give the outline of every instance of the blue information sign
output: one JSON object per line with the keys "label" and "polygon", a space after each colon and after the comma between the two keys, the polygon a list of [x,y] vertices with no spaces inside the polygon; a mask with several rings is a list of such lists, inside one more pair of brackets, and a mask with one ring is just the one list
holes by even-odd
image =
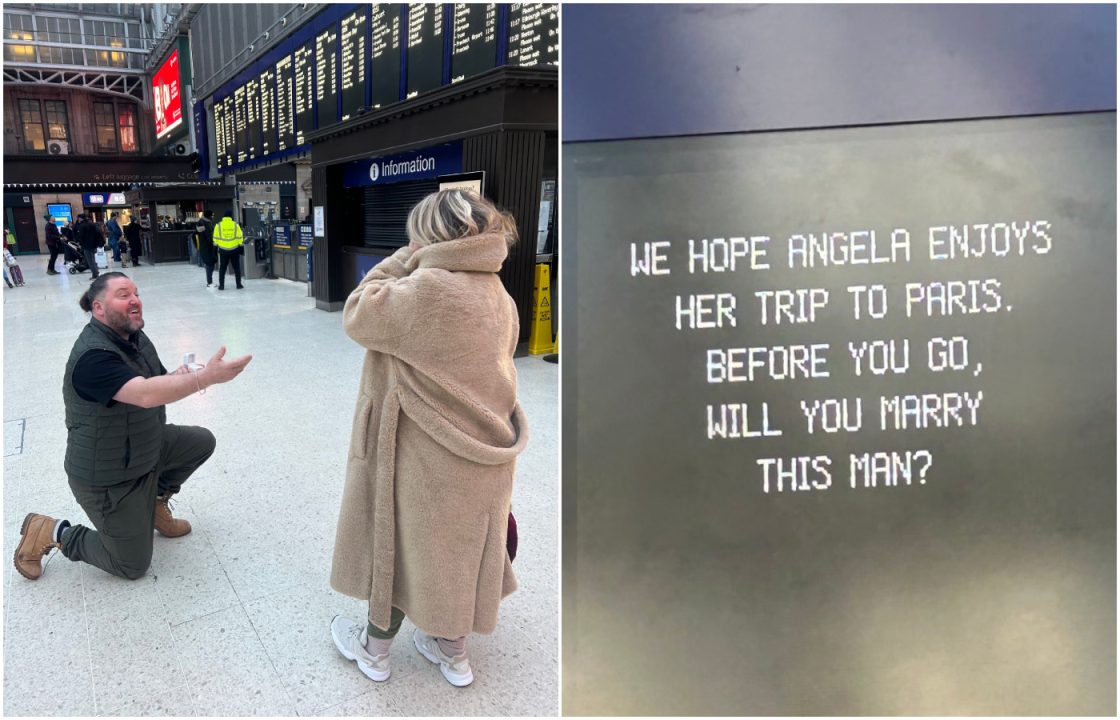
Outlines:
{"label": "blue information sign", "polygon": [[357,187],[389,184],[420,179],[429,179],[462,172],[462,141],[430,147],[404,153],[351,162],[344,169],[344,186],[349,187]]}
{"label": "blue information sign", "polygon": [[314,238],[313,229],[313,225],[309,224],[302,224],[297,226],[298,230],[298,242],[300,248],[308,249],[312,247]]}
{"label": "blue information sign", "polygon": [[273,227],[273,247],[278,248],[287,249],[291,249],[291,236],[290,227],[285,225],[278,225]]}

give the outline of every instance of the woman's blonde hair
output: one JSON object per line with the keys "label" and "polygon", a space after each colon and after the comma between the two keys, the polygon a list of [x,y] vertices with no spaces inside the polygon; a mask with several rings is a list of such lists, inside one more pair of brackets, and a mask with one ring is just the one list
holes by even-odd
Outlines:
{"label": "woman's blonde hair", "polygon": [[517,241],[516,224],[511,214],[499,210],[493,203],[471,190],[457,188],[435,192],[421,200],[410,212],[407,223],[407,234],[411,243],[418,247],[475,235],[494,233],[505,235],[507,246],[512,247]]}

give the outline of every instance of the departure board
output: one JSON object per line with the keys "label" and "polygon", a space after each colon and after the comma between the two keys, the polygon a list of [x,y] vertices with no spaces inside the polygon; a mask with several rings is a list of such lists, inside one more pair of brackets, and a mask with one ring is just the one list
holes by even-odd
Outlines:
{"label": "departure board", "polygon": [[248,129],[247,116],[246,87],[243,85],[235,90],[234,94],[235,106],[235,122],[236,156],[238,163],[245,162],[248,158]]}
{"label": "departure board", "polygon": [[514,3],[509,7],[508,64],[518,66],[559,64],[559,4],[536,4]]}
{"label": "departure board", "polygon": [[455,84],[503,64],[530,65],[558,63],[558,4],[436,3],[373,3],[327,8],[283,46],[264,55],[249,78],[241,77],[217,90],[224,96],[212,106],[217,169],[224,172],[308,145],[312,131],[352,119],[362,108],[378,109],[442,87],[448,79]]}
{"label": "departure board", "polygon": [[333,25],[316,36],[316,64],[315,68],[316,84],[315,94],[317,106],[318,127],[322,128],[335,123],[338,119],[337,103],[338,99],[338,70],[339,66],[338,49],[338,34],[337,26]]}
{"label": "departure board", "polygon": [[402,12],[403,6],[398,4],[392,5],[374,4],[371,13],[371,59],[372,107],[377,108],[397,102],[400,98],[400,47]]}
{"label": "departure board", "polygon": [[443,40],[443,4],[409,4],[408,9],[407,71],[406,98],[414,98],[420,93],[439,88],[442,81]]}
{"label": "departure board", "polygon": [[497,16],[498,7],[497,3],[475,4],[460,3],[453,6],[451,63],[451,82],[455,83],[493,68],[496,64],[498,23]]}
{"label": "departure board", "polygon": [[258,80],[255,78],[246,84],[247,128],[247,156],[250,161],[259,157],[260,147],[260,105]]}
{"label": "departure board", "polygon": [[299,146],[307,143],[306,134],[313,129],[313,72],[314,52],[313,43],[310,42],[294,51],[294,75],[295,91],[294,95],[295,119],[295,145]]}
{"label": "departure board", "polygon": [[347,120],[360,108],[365,105],[367,41],[368,18],[364,7],[341,19],[341,76],[342,120]]}
{"label": "departure board", "polygon": [[259,77],[260,101],[260,153],[263,158],[276,150],[275,138],[275,72],[270,68],[261,73]]}
{"label": "departure board", "polygon": [[223,123],[225,130],[225,167],[228,168],[236,163],[236,152],[237,140],[235,130],[235,97],[231,94],[223,100],[224,112]]}
{"label": "departure board", "polygon": [[216,154],[216,166],[218,170],[224,170],[226,166],[225,157],[226,147],[227,141],[223,124],[224,118],[224,108],[222,102],[215,100],[212,106],[212,110],[214,121],[214,133],[215,141],[214,145]]}
{"label": "departure board", "polygon": [[294,104],[293,85],[293,57],[289,55],[276,62],[276,81],[277,103],[276,115],[277,131],[277,151],[283,151],[295,146],[293,102]]}

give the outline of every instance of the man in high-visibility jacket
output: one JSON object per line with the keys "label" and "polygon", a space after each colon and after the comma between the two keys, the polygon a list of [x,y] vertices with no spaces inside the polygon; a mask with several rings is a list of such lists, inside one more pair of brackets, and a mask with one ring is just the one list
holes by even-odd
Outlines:
{"label": "man in high-visibility jacket", "polygon": [[227,267],[232,264],[235,276],[237,289],[242,289],[240,257],[243,252],[244,238],[241,226],[233,220],[231,211],[226,211],[221,222],[214,226],[213,235],[213,243],[218,249],[220,257],[219,278],[218,290],[223,290]]}

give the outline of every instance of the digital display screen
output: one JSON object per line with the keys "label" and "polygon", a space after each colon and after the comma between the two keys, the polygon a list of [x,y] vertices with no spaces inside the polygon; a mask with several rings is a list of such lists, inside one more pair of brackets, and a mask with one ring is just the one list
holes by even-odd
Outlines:
{"label": "digital display screen", "polygon": [[[212,106],[217,169],[221,171],[308,144],[311,131],[353,118],[363,107],[380,108],[440,87],[448,76],[453,84],[490,70],[507,58],[510,64],[533,65],[558,62],[558,4],[497,4],[374,3],[321,18],[332,23],[312,36],[303,34],[304,43],[239,87],[229,89],[229,95]],[[508,32],[508,53],[504,51],[503,32]]]}
{"label": "digital display screen", "polygon": [[400,101],[401,40],[402,5],[373,4],[371,11],[371,57],[372,107],[377,108]]}
{"label": "digital display screen", "polygon": [[451,61],[451,82],[455,83],[494,68],[496,64],[498,19],[498,7],[497,3],[475,4],[458,3],[453,6]]}
{"label": "digital display screen", "polygon": [[225,98],[223,102],[224,109],[223,120],[226,141],[225,150],[225,167],[229,167],[235,164],[236,160],[237,140],[235,122],[235,99],[233,93]]}
{"label": "digital display screen", "polygon": [[[785,716],[992,715],[1116,715],[1116,114],[1078,114],[563,144],[565,278],[578,280],[578,298],[559,332],[580,349],[579,363],[562,368],[563,406],[580,410],[564,428],[565,542],[565,661],[565,711],[575,715]],[[635,657],[651,657],[665,647],[693,648],[659,683],[631,669]],[[651,628],[657,636],[635,642],[634,628]],[[1089,681],[1075,668],[1107,668]],[[728,638],[750,638],[747,651]]]}
{"label": "digital display screen", "polygon": [[262,157],[268,155],[276,150],[275,136],[276,132],[275,114],[276,110],[276,97],[275,74],[271,68],[261,73],[258,82],[260,97],[260,149]]}
{"label": "digital display screen", "polygon": [[314,44],[310,42],[305,45],[296,49],[294,53],[295,107],[295,143],[297,147],[303,145],[307,142],[306,135],[313,129],[314,117]]}
{"label": "digital display screen", "polygon": [[342,120],[347,120],[360,108],[365,105],[366,71],[368,18],[366,10],[362,8],[342,18],[340,25],[341,41],[341,80]]}
{"label": "digital display screen", "polygon": [[224,102],[215,100],[212,107],[214,122],[215,138],[216,166],[218,170],[223,170],[226,166],[226,159],[225,159],[227,140],[224,122]]}
{"label": "digital display screen", "polygon": [[183,123],[180,90],[180,79],[179,52],[177,48],[170,55],[152,77],[153,101],[155,116],[156,137],[161,138]]}
{"label": "digital display screen", "polygon": [[48,204],[47,207],[48,214],[54,218],[55,225],[60,228],[73,220],[71,206],[68,202],[61,204]]}
{"label": "digital display screen", "polygon": [[443,19],[443,4],[408,4],[407,72],[406,98],[410,99],[423,92],[441,87],[443,62]]}
{"label": "digital display screen", "polygon": [[509,10],[508,65],[526,66],[551,64],[555,65],[559,64],[559,4],[536,4],[512,3]]}
{"label": "digital display screen", "polygon": [[315,67],[316,85],[315,93],[317,105],[318,127],[322,128],[338,122],[338,71],[339,67],[337,26],[332,26],[316,36],[316,63]]}
{"label": "digital display screen", "polygon": [[260,96],[258,79],[254,78],[246,84],[247,130],[247,155],[249,160],[253,160],[258,157],[260,150]]}
{"label": "digital display screen", "polygon": [[235,111],[236,163],[242,163],[248,159],[248,146],[249,148],[247,113],[246,88],[243,84],[234,91]]}
{"label": "digital display screen", "polygon": [[277,151],[283,151],[295,146],[294,121],[293,107],[294,99],[293,57],[289,55],[276,62],[276,81],[277,103],[276,115],[277,133]]}

